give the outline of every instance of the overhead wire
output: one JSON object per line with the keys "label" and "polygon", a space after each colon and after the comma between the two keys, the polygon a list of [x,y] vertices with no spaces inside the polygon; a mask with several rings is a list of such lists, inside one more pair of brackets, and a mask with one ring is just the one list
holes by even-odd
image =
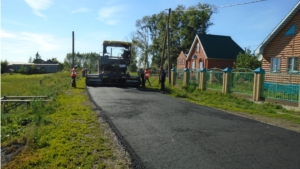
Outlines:
{"label": "overhead wire", "polygon": [[255,1],[247,2],[235,4],[226,5],[222,6],[212,6],[215,8],[223,8],[235,6],[244,5],[254,3],[266,1],[268,0],[257,0]]}

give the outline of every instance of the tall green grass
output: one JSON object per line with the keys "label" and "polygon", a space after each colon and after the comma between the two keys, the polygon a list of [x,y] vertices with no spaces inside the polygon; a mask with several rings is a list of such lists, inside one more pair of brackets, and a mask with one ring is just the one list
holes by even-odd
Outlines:
{"label": "tall green grass", "polygon": [[2,105],[1,114],[1,142],[2,148],[9,147],[17,144],[21,145],[26,144],[21,153],[15,159],[1,166],[4,168],[128,168],[129,164],[128,159],[123,156],[118,154],[110,137],[106,132],[103,126],[99,121],[97,112],[93,111],[85,90],[84,78],[77,77],[77,88],[71,88],[71,79],[68,72],[60,72],[60,73],[41,75],[36,75],[4,74],[1,78],[1,96],[7,95],[22,96],[48,96],[52,101],[47,103],[37,100],[29,105],[8,105],[8,109],[4,110]]}

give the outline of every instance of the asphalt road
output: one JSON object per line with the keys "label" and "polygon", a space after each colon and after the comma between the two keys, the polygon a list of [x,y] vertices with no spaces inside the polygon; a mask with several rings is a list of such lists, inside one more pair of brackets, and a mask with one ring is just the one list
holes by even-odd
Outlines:
{"label": "asphalt road", "polygon": [[147,91],[143,91],[133,88],[101,87],[88,87],[88,91],[94,101],[104,112],[105,116],[110,122],[125,146],[134,159],[134,168],[140,168],[159,169],[163,168],[170,169],[206,169],[217,168],[232,169],[251,168],[274,169],[278,168],[283,169],[300,169],[300,134],[295,132],[273,126],[252,120],[230,114],[226,112],[203,106],[198,105],[176,98],[171,97],[157,92]]}

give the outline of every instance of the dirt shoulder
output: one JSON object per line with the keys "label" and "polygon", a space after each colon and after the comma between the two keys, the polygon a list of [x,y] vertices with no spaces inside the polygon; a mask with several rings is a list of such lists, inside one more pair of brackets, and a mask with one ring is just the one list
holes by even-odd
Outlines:
{"label": "dirt shoulder", "polygon": [[[225,111],[231,114],[237,115],[243,117],[250,119],[251,119],[264,123],[275,126],[289,130],[294,131],[300,133],[300,125],[294,124],[281,119],[276,119],[268,117],[261,116],[259,115],[251,114],[240,112],[233,112]],[[290,108],[292,108],[291,106]]]}

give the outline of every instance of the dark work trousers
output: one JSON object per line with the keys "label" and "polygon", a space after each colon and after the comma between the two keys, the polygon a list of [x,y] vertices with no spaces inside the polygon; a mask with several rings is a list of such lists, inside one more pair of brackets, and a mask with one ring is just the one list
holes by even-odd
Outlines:
{"label": "dark work trousers", "polygon": [[145,85],[145,80],[143,74],[141,77],[142,86],[144,89]]}
{"label": "dark work trousers", "polygon": [[165,82],[163,81],[161,81],[161,91],[164,92],[165,88]]}
{"label": "dark work trousers", "polygon": [[72,87],[76,87],[76,77],[72,77]]}

